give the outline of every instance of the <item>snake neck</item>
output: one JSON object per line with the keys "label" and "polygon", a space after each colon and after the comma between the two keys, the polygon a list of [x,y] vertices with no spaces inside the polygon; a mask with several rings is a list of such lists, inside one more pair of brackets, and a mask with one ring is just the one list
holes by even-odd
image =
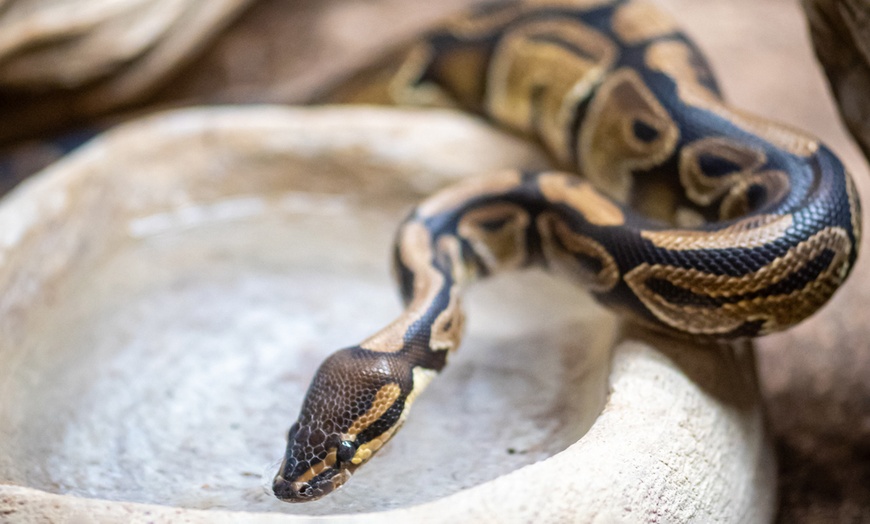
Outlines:
{"label": "snake neck", "polygon": [[412,49],[382,92],[401,102],[426,103],[447,100],[543,144],[558,163],[585,176],[585,181],[567,172],[506,172],[473,180],[440,192],[417,207],[399,229],[394,260],[406,309],[396,320],[358,345],[335,353],[322,364],[311,384],[298,421],[290,431],[286,459],[275,482],[275,494],[288,500],[312,500],[335,489],[388,440],[403,423],[412,403],[461,342],[463,322],[460,293],[473,281],[498,272],[540,265],[587,287],[600,302],[647,325],[696,338],[725,339],[752,337],[793,326],[821,307],[844,281],[855,261],[860,233],[860,208],[853,183],[835,156],[816,140],[800,132],[731,108],[723,102],[706,61],[670,19],[644,0],[533,0],[494,4],[453,20]]}
{"label": "snake neck", "polygon": [[400,285],[405,308],[402,314],[386,327],[362,342],[359,347],[365,350],[382,353],[402,353],[413,367],[420,366],[438,371],[446,362],[447,355],[459,346],[463,332],[464,320],[460,296],[465,286],[474,277],[462,260],[459,242],[456,237],[436,236],[421,222],[412,220],[403,225],[398,234],[394,264],[394,268]]}

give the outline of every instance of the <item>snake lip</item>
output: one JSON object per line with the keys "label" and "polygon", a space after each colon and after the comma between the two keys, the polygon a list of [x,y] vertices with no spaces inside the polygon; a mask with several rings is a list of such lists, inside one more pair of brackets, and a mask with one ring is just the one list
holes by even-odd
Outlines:
{"label": "snake lip", "polygon": [[273,479],[272,489],[275,496],[282,500],[287,500],[292,497],[290,483],[280,475],[278,475]]}
{"label": "snake lip", "polygon": [[274,479],[272,489],[276,497],[283,501],[291,503],[303,503],[317,500],[331,493],[339,488],[352,476],[352,471],[345,469],[341,470],[331,469],[307,482],[286,480],[280,473]]}
{"label": "snake lip", "polygon": [[274,477],[272,489],[276,497],[285,502],[295,503],[315,501],[331,493],[343,485],[352,475],[351,470],[330,468],[308,481],[288,480],[281,472]]}
{"label": "snake lip", "polygon": [[326,494],[321,490],[315,490],[308,482],[293,482],[286,480],[282,475],[277,475],[274,480],[272,488],[275,496],[284,501],[291,502],[305,502],[317,499]]}

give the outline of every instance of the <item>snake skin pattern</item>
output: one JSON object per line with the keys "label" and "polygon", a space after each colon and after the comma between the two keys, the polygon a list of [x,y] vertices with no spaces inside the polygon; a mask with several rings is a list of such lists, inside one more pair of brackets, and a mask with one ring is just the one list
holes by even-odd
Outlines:
{"label": "snake skin pattern", "polygon": [[336,352],[322,364],[312,382],[297,422],[290,428],[285,458],[272,486],[275,494],[284,501],[312,501],[338,488],[394,435],[405,419],[414,400],[439,371],[460,342],[462,331],[461,291],[472,282],[493,273],[539,265],[584,284],[601,303],[638,322],[684,336],[722,340],[758,336],[792,326],[820,308],[844,281],[855,261],[859,239],[860,210],[854,185],[838,159],[820,142],[800,132],[726,106],[706,61],[671,19],[645,0],[541,0],[494,4],[454,18],[410,49],[391,71],[385,90],[398,103],[449,104],[487,117],[491,122],[540,142],[566,171],[496,173],[436,193],[416,208],[398,230],[394,259],[406,310],[396,321],[358,345]]}

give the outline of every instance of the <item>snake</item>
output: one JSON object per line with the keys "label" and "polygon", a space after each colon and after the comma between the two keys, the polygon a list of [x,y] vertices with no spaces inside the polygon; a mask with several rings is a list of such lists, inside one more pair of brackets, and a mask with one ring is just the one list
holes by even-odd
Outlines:
{"label": "snake", "polygon": [[416,206],[398,228],[393,251],[394,272],[405,307],[400,316],[361,343],[332,353],[317,369],[287,439],[286,452],[271,489],[279,499],[290,502],[314,501],[338,489],[398,432],[414,402],[459,346],[463,330],[462,293],[470,284],[497,273],[539,266],[582,285],[602,304],[632,322],[681,337],[714,341],[745,339],[786,329],[810,316],[831,298],[855,264],[860,238],[860,205],[854,183],[838,158],[819,140],[797,129],[761,118],[726,104],[706,58],[672,18],[649,0],[526,0],[480,5],[454,16],[334,91],[342,99],[385,99],[391,103],[448,106],[478,115],[496,126],[538,143],[551,157],[554,169],[533,172],[510,170],[473,177],[435,193]]}

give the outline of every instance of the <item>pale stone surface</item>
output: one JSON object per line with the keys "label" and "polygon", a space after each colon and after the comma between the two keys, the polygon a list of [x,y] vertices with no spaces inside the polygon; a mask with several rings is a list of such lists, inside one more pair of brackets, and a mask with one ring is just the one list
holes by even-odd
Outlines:
{"label": "pale stone surface", "polygon": [[0,207],[0,358],[5,364],[0,373],[0,517],[20,522],[93,518],[117,522],[289,522],[309,519],[288,514],[359,513],[353,518],[368,521],[597,521],[763,522],[772,518],[775,474],[760,407],[751,349],[687,345],[632,332],[618,336],[617,322],[576,289],[538,273],[497,279],[473,289],[469,298],[469,330],[463,347],[421,400],[401,434],[340,492],[311,505],[287,505],[274,500],[266,489],[307,381],[320,359],[333,348],[355,342],[397,313],[385,267],[395,221],[422,195],[459,178],[506,167],[541,168],[543,158],[515,138],[495,133],[471,118],[442,112],[359,109],[297,110],[265,107],[250,109],[193,110],[157,116],[118,129],[20,187]]}
{"label": "pale stone surface", "polygon": [[[628,335],[614,350],[607,405],[587,435],[564,451],[552,457],[454,495],[419,506],[378,514],[342,515],[341,522],[654,522],[769,522],[773,515],[775,472],[771,452],[764,438],[750,351],[732,353],[656,339]],[[312,519],[304,516],[192,510],[62,497],[19,487],[0,487],[0,513],[11,511],[25,522],[45,517],[85,515],[116,522],[305,522]],[[27,501],[27,506],[15,506],[19,501]]]}

